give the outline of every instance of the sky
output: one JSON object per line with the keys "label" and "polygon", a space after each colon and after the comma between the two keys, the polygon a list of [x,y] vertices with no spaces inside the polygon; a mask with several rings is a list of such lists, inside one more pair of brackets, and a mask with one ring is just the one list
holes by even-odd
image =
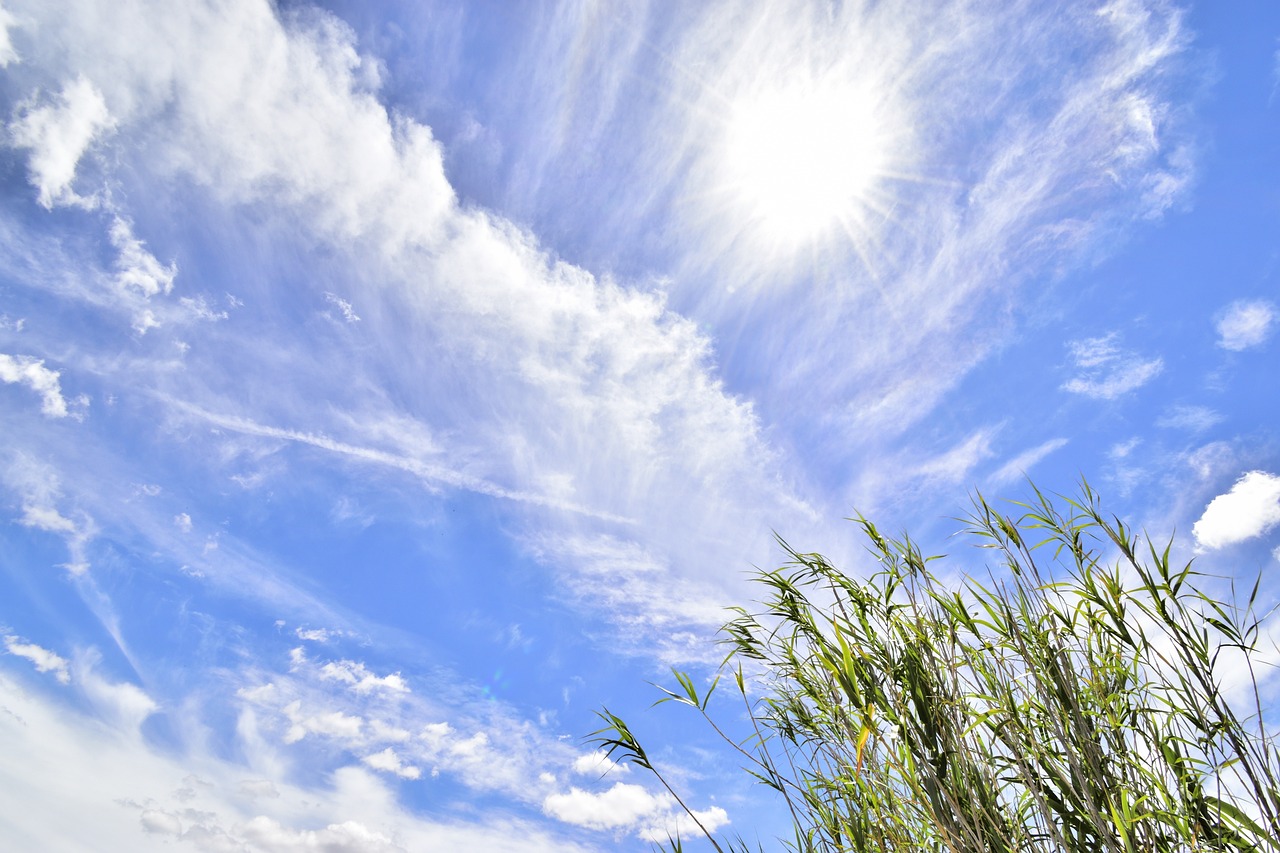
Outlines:
{"label": "sky", "polygon": [[986,572],[985,555],[953,537],[972,496],[1025,499],[1030,485],[1069,495],[1083,476],[1113,511],[1226,582],[1262,577],[1261,603],[1280,599],[1280,8],[1273,2],[970,0],[619,2],[148,0],[1,0],[0,28],[0,847],[143,851],[648,850],[650,840],[697,831],[654,779],[602,758],[586,740],[603,705],[625,715],[708,828],[768,843],[786,819],[691,717],[649,705],[675,665],[703,684],[715,670],[725,606],[752,602],[751,572],[783,560],[775,535],[859,574],[869,562],[849,515],[910,533],[957,574]]}

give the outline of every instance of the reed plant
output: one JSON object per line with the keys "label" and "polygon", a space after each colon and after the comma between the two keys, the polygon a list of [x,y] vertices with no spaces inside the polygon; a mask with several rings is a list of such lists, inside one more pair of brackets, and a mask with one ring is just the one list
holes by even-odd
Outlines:
{"label": "reed plant", "polygon": [[[746,772],[776,792],[790,813],[795,833],[779,843],[790,850],[967,853],[1144,853],[1154,851],[1280,851],[1280,765],[1257,682],[1269,653],[1256,582],[1243,600],[1209,591],[1226,584],[1171,561],[1171,543],[1161,547],[1101,510],[1096,493],[1085,483],[1076,499],[1037,498],[1003,514],[979,495],[961,536],[989,551],[984,575],[946,580],[909,538],[888,539],[867,518],[857,518],[877,565],[865,580],[843,573],[818,554],[798,552],[780,540],[790,560],[782,568],[757,575],[766,593],[758,609],[734,608],[721,636],[728,653],[718,677],[704,690],[682,671],[659,701],[689,706],[735,751]],[[646,768],[684,804],[624,720],[605,709],[594,740],[611,754]],[[715,850],[748,850],[744,840],[707,836]],[[733,682],[734,705],[710,698],[722,681]],[[673,836],[667,847],[681,851],[685,842]]]}

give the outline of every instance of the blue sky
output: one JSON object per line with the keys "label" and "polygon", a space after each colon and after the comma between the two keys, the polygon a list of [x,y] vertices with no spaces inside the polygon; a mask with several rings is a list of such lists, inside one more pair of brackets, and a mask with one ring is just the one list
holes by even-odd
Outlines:
{"label": "blue sky", "polygon": [[599,759],[583,741],[603,704],[632,717],[704,823],[766,840],[783,818],[701,731],[678,715],[643,712],[670,665],[709,675],[723,606],[750,601],[749,570],[780,561],[772,531],[857,573],[866,559],[847,517],[857,510],[952,555],[951,571],[983,571],[982,555],[950,539],[970,494],[1023,497],[1027,474],[1046,490],[1068,492],[1083,474],[1119,513],[1224,577],[1263,578],[1263,598],[1275,602],[1280,551],[1280,7],[1273,3],[822,2],[592,3],[2,0],[0,50],[0,435],[0,845],[7,849],[380,850],[646,850],[648,838],[690,829],[653,781]]}

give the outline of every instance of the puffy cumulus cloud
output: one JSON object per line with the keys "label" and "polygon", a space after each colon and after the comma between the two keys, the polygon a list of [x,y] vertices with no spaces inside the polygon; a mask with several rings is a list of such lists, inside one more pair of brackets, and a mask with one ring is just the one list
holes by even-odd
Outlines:
{"label": "puffy cumulus cloud", "polygon": [[49,417],[62,418],[68,415],[67,403],[62,394],[59,377],[60,372],[44,366],[44,361],[31,356],[0,354],[0,381],[10,384],[24,384],[42,397],[42,412]]}
{"label": "puffy cumulus cloud", "polygon": [[85,76],[79,76],[64,85],[55,102],[39,106],[29,103],[9,125],[10,136],[15,146],[30,149],[29,166],[31,181],[38,191],[39,202],[48,209],[58,204],[72,203],[90,205],[91,201],[77,195],[72,188],[78,163],[95,138],[115,125],[102,94]]}
{"label": "puffy cumulus cloud", "polygon": [[54,196],[70,181],[75,161],[102,128],[163,121],[167,144],[156,151],[166,167],[182,171],[224,198],[248,202],[274,197],[306,207],[330,233],[346,237],[373,236],[391,246],[433,238],[455,197],[444,175],[441,151],[427,127],[389,114],[369,88],[371,64],[355,49],[353,32],[334,16],[304,9],[281,20],[273,4],[256,0],[235,0],[230,4],[201,2],[178,5],[142,0],[124,0],[106,17],[91,0],[75,0],[57,11],[40,2],[18,2],[22,15],[40,34],[60,34],[56,46],[44,38],[33,44],[31,63],[59,63],[62,50],[71,50],[84,75],[66,88],[62,106],[30,111],[13,126],[21,142],[53,152],[44,159],[31,158],[32,179]]}
{"label": "puffy cumulus cloud", "polygon": [[1263,535],[1280,523],[1280,477],[1261,471],[1251,471],[1242,476],[1229,491],[1212,499],[1192,528],[1193,535],[1200,548],[1217,549]]}
{"label": "puffy cumulus cloud", "polygon": [[548,795],[543,802],[543,809],[546,814],[564,822],[593,829],[633,831],[637,836],[653,842],[664,842],[669,838],[702,835],[698,822],[710,833],[729,822],[727,814],[720,806],[696,812],[697,822],[678,808],[675,799],[668,793],[652,793],[640,785],[618,782],[604,792],[592,793],[573,786],[568,792]]}
{"label": "puffy cumulus cloud", "polygon": [[344,713],[340,711],[332,711],[309,714],[303,712],[301,699],[287,704],[282,710],[291,724],[283,737],[285,744],[291,744],[300,741],[310,733],[343,740],[353,740],[360,737],[365,722],[361,717]]}
{"label": "puffy cumulus cloud", "polygon": [[703,810],[694,810],[692,816],[682,810],[662,815],[654,822],[640,829],[639,837],[653,844],[666,844],[673,838],[697,837],[703,835],[703,830],[714,833],[721,827],[730,823],[727,812],[719,806],[713,806]]}
{"label": "puffy cumulus cloud", "polygon": [[596,750],[578,757],[572,762],[571,769],[575,774],[602,777],[611,773],[627,773],[631,770],[629,765],[619,763],[613,760],[602,750]]}
{"label": "puffy cumulus cloud", "polygon": [[551,794],[544,800],[543,807],[546,814],[568,823],[598,829],[611,829],[634,826],[659,814],[668,812],[675,804],[670,794],[653,794],[641,785],[618,782],[604,792],[592,793],[573,787],[566,793]]}
{"label": "puffy cumulus cloud", "polygon": [[1117,332],[1105,336],[1074,341],[1068,347],[1074,366],[1080,372],[1061,386],[1064,390],[1096,399],[1113,400],[1141,387],[1162,372],[1164,365],[1162,358],[1146,358],[1119,346]]}
{"label": "puffy cumulus cloud", "polygon": [[380,752],[368,755],[361,759],[365,764],[377,770],[391,773],[404,779],[413,780],[419,779],[422,775],[419,767],[403,762],[401,758],[390,746]]}
{"label": "puffy cumulus cloud", "polygon": [[177,270],[176,264],[163,265],[146,249],[145,244],[134,236],[132,223],[118,216],[114,220],[109,233],[111,241],[119,252],[116,263],[118,268],[117,283],[123,288],[130,288],[147,297],[171,293]]}
{"label": "puffy cumulus cloud", "polygon": [[[491,853],[510,850],[516,838],[522,850],[545,853],[586,849],[571,839],[560,836],[549,822],[516,818],[506,811],[482,809],[467,819],[434,821],[405,807],[383,779],[361,767],[338,767],[323,785],[309,786],[292,782],[284,768],[273,768],[278,775],[246,781],[247,767],[210,754],[194,743],[178,757],[173,750],[154,748],[129,725],[119,728],[117,720],[84,716],[53,703],[0,673],[5,712],[0,715],[0,798],[6,818],[0,825],[0,848],[11,850],[127,850],[148,853],[187,849],[211,853],[252,850],[366,853],[405,850],[462,850]],[[257,750],[241,728],[236,735],[251,759]],[[201,784],[187,784],[196,771]]]}
{"label": "puffy cumulus cloud", "polygon": [[260,816],[254,818],[240,828],[239,834],[247,841],[266,849],[279,852],[325,850],[334,853],[390,853],[406,850],[386,835],[372,829],[357,821],[348,821],[338,824],[331,824],[319,830],[293,830],[268,817]]}
{"label": "puffy cumulus cloud", "polygon": [[[322,754],[408,779],[448,774],[473,791],[501,793],[515,803],[538,804],[551,783],[538,780],[546,773],[572,764],[577,752],[548,733],[544,725],[522,718],[477,690],[471,701],[462,700],[445,707],[434,698],[441,690],[424,690],[422,695],[381,685],[362,690],[352,689],[370,673],[363,663],[342,660],[336,670],[293,649],[288,672],[259,671],[247,676],[237,695],[266,742],[284,744],[293,754]],[[458,685],[450,685],[447,692],[457,694]]]}
{"label": "puffy cumulus cloud", "polygon": [[408,687],[400,673],[393,673],[383,676],[377,676],[370,672],[363,663],[347,660],[341,660],[325,663],[318,672],[323,679],[341,682],[348,685],[358,693],[365,693],[377,690],[382,690],[401,693],[408,692]]}
{"label": "puffy cumulus cloud", "polygon": [[1230,304],[1220,315],[1215,324],[1218,335],[1218,346],[1229,351],[1240,351],[1263,344],[1270,336],[1277,314],[1276,305],[1264,300],[1240,300]]}
{"label": "puffy cumulus cloud", "polygon": [[25,643],[18,636],[8,635],[4,637],[5,648],[8,653],[27,659],[42,673],[53,673],[54,677],[62,684],[69,684],[71,680],[70,673],[68,669],[68,661],[55,653],[35,644]]}
{"label": "puffy cumulus cloud", "polygon": [[446,769],[460,774],[479,787],[500,787],[503,779],[511,777],[511,764],[500,745],[496,746],[487,731],[475,731],[465,736],[446,721],[426,724],[422,729],[419,736],[424,756],[435,765],[433,773]]}

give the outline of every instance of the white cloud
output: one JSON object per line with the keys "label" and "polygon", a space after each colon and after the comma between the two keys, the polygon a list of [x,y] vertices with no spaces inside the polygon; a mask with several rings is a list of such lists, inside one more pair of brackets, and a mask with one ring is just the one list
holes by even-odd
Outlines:
{"label": "white cloud", "polygon": [[[551,784],[539,779],[551,769],[570,766],[578,751],[546,733],[545,725],[517,717],[500,703],[477,690],[471,702],[456,699],[459,687],[453,683],[416,693],[378,688],[361,692],[351,689],[334,689],[333,670],[301,656],[292,656],[288,673],[257,673],[247,681],[262,685],[242,687],[237,694],[255,714],[264,713],[263,726],[294,750],[322,749],[403,778],[450,773],[471,790],[500,793],[514,801],[538,806]],[[357,684],[368,674],[367,668],[349,661],[340,669],[352,674],[335,680],[341,685]],[[442,692],[456,696],[446,707],[437,700]],[[313,745],[306,739],[313,734],[324,738]]]}
{"label": "white cloud", "polygon": [[[421,458],[393,453],[378,449],[353,445],[318,434],[261,425],[242,418],[218,415],[173,401],[176,408],[221,427],[250,435],[281,439],[308,445],[368,462],[400,469],[415,475],[432,484],[438,483],[491,496],[595,517],[609,521],[628,521],[612,514],[596,512],[586,507],[541,494],[512,490],[466,473],[449,468],[429,458]],[[440,456],[437,448],[431,447],[430,457]]]}
{"label": "white cloud", "polygon": [[252,798],[269,798],[274,799],[280,797],[280,793],[275,784],[270,779],[249,779],[240,781],[238,790]]}
{"label": "white cloud", "polygon": [[68,661],[55,653],[34,644],[23,643],[19,637],[9,635],[4,637],[5,647],[9,653],[30,660],[39,672],[52,672],[57,680],[63,684],[69,684],[71,679],[68,667]]}
{"label": "white cloud", "polygon": [[83,660],[77,660],[76,679],[87,697],[93,702],[100,716],[111,722],[119,731],[138,737],[141,726],[146,719],[160,710],[160,706],[141,688],[129,682],[113,682],[96,672],[97,654],[87,654]]}
{"label": "white cloud", "polygon": [[309,734],[341,739],[355,739],[360,736],[364,720],[360,717],[347,714],[340,711],[332,711],[309,715],[302,714],[302,700],[296,700],[281,709],[291,723],[283,738],[286,744],[297,743]]}
{"label": "white cloud", "polygon": [[[572,786],[568,792],[548,795],[543,802],[543,809],[546,814],[564,822],[594,829],[609,830],[626,829],[651,842],[665,842],[669,837],[702,835],[693,820],[679,810],[674,798],[665,792],[656,794],[639,785],[619,782],[603,792],[593,793]],[[726,812],[718,807],[696,812],[698,819],[708,831],[714,832],[729,821]]]}
{"label": "white cloud", "polygon": [[179,815],[154,809],[147,809],[140,814],[139,820],[144,831],[148,833],[180,836],[183,831],[183,825]]}
{"label": "white cloud", "polygon": [[45,367],[43,360],[28,356],[17,356],[0,353],[0,381],[10,384],[21,383],[42,396],[42,412],[47,416],[60,418],[69,415],[66,401],[62,396],[59,378],[61,372]]}
{"label": "white cloud", "polygon": [[1122,349],[1118,344],[1118,334],[1112,333],[1105,336],[1072,342],[1068,346],[1073,362],[1079,373],[1061,386],[1064,390],[1096,399],[1113,400],[1142,386],[1161,373],[1164,366],[1161,358],[1145,359],[1134,352]]}
{"label": "white cloud", "polygon": [[544,812],[560,821],[596,829],[612,829],[635,826],[659,813],[669,811],[675,804],[670,794],[653,794],[641,785],[618,782],[604,792],[592,793],[572,786],[568,793],[558,793],[547,796],[543,804]]}
{"label": "white cloud", "polygon": [[389,837],[356,821],[348,821],[338,824],[331,824],[319,830],[295,830],[287,828],[271,818],[260,816],[252,819],[241,830],[241,835],[250,843],[272,851],[284,853],[320,850],[336,853],[394,853],[405,850]]}
{"label": "white cloud", "polygon": [[338,308],[344,320],[349,323],[359,322],[361,318],[355,313],[353,306],[349,301],[345,300],[330,292],[326,292],[324,295],[327,302]]}
{"label": "white cloud", "polygon": [[1197,544],[1206,549],[1217,549],[1263,535],[1280,523],[1280,477],[1261,471],[1251,471],[1242,476],[1228,492],[1212,499],[1192,528]]}
{"label": "white cloud", "polygon": [[57,103],[39,107],[30,104],[8,127],[15,146],[31,149],[29,164],[32,184],[38,189],[39,202],[47,208],[60,204],[92,204],[89,200],[81,198],[71,189],[78,163],[95,138],[115,125],[102,94],[84,75],[63,85]]}
{"label": "white cloud", "polygon": [[719,587],[677,574],[670,562],[634,540],[604,535],[595,536],[581,535],[570,536],[540,535],[524,542],[539,561],[560,574],[562,594],[611,614],[620,633],[662,663],[720,660],[713,641],[714,630],[723,622],[724,593]]}
{"label": "white cloud", "polygon": [[1202,432],[1221,422],[1224,416],[1209,407],[1192,405],[1176,405],[1166,410],[1156,422],[1157,426],[1164,428],[1181,429],[1193,432]]}
{"label": "white cloud", "polygon": [[376,690],[383,690],[402,693],[408,691],[408,686],[399,673],[393,673],[383,676],[376,676],[368,670],[364,664],[348,660],[325,663],[318,672],[323,679],[338,681],[348,685],[357,693],[365,693]]}
{"label": "white cloud", "polygon": [[176,264],[163,265],[146,249],[145,244],[134,236],[131,222],[116,215],[109,232],[111,241],[118,251],[116,282],[122,289],[131,290],[147,298],[171,292],[177,271]]}
{"label": "white cloud", "polygon": [[694,810],[693,816],[680,810],[661,815],[650,825],[641,829],[639,836],[652,844],[665,844],[672,839],[681,838],[699,837],[703,835],[703,828],[710,832],[715,832],[720,828],[730,823],[727,812],[719,806],[712,806],[704,810]]}
{"label": "white cloud", "polygon": [[56,508],[49,506],[26,506],[20,523],[26,526],[52,533],[67,534],[76,534],[76,526],[74,522],[60,514]]}
{"label": "white cloud", "polygon": [[1128,458],[1142,442],[1141,437],[1134,437],[1126,441],[1117,443],[1111,446],[1107,452],[1108,458],[1118,461]]}
{"label": "white cloud", "polygon": [[178,303],[184,315],[189,319],[213,322],[227,319],[229,315],[226,310],[219,310],[210,304],[208,297],[201,295],[194,297],[180,297]]}
{"label": "white cloud", "polygon": [[88,570],[87,547],[98,531],[93,519],[83,511],[75,512],[76,520],[70,518],[58,509],[57,504],[62,498],[59,478],[53,467],[20,453],[12,456],[0,476],[0,481],[18,494],[23,512],[18,522],[24,526],[61,536],[66,542],[71,560],[63,566],[73,574],[81,574]]}
{"label": "white cloud", "polygon": [[977,431],[959,444],[947,451],[923,462],[915,467],[914,474],[930,481],[949,483],[958,483],[968,479],[970,471],[982,461],[993,455],[990,445],[999,428],[990,428]]}
{"label": "white cloud", "polygon": [[995,485],[1007,485],[1024,476],[1039,462],[1068,443],[1068,439],[1060,437],[1048,440],[1037,446],[1024,451],[1012,459],[991,475],[991,482]]}
{"label": "white cloud", "polygon": [[362,760],[365,764],[377,770],[388,772],[408,780],[415,780],[421,778],[421,771],[418,767],[404,763],[391,747],[387,747],[384,751],[365,756]]}
{"label": "white cloud", "polygon": [[173,520],[175,526],[183,533],[190,533],[193,526],[190,515],[186,513],[178,513]]}
{"label": "white cloud", "polygon": [[1277,49],[1273,57],[1273,70],[1272,75],[1273,79],[1272,98],[1274,98],[1277,90],[1280,90],[1280,49]]}
{"label": "white cloud", "polygon": [[1231,351],[1240,351],[1263,344],[1270,336],[1277,312],[1275,305],[1265,300],[1240,300],[1229,304],[1216,321],[1216,329],[1219,335],[1218,346]]}
{"label": "white cloud", "polygon": [[619,763],[609,758],[603,750],[594,751],[577,757],[571,766],[572,771],[576,774],[590,776],[601,777],[613,773],[626,773],[630,771],[629,765]]}
{"label": "white cloud", "polygon": [[14,62],[18,61],[18,56],[13,46],[9,30],[13,27],[16,22],[12,14],[0,6],[0,67],[5,67]]}
{"label": "white cloud", "polygon": [[[153,853],[175,850],[175,841],[202,851],[330,851],[334,853],[385,853],[392,850],[456,850],[497,853],[510,850],[513,838],[529,853],[585,853],[586,847],[558,836],[544,823],[515,819],[501,811],[487,811],[446,821],[432,821],[404,806],[384,780],[358,766],[338,767],[323,785],[310,787],[291,782],[284,767],[275,767],[276,776],[245,781],[247,767],[204,751],[197,742],[178,756],[173,750],[153,748],[130,727],[78,715],[26,690],[0,673],[0,690],[7,713],[0,713],[0,788],[5,802],[5,819],[0,825],[0,848],[14,850],[124,850]],[[252,760],[256,749],[242,727],[234,736]],[[206,784],[178,786],[195,771]]]}
{"label": "white cloud", "polygon": [[[564,79],[541,78],[546,132],[518,163],[540,178],[549,162],[566,168],[581,157],[581,136],[563,133],[566,111],[578,117],[583,135],[609,130],[651,132],[655,142],[634,156],[633,171],[604,185],[599,195],[628,213],[601,220],[599,203],[581,229],[611,244],[651,241],[637,225],[658,212],[686,225],[672,242],[684,255],[670,286],[712,323],[735,327],[762,355],[752,365],[766,375],[755,392],[768,409],[790,408],[828,414],[860,456],[874,456],[928,413],[1010,330],[1001,319],[1039,269],[1068,267],[1136,219],[1150,218],[1181,198],[1194,171],[1180,114],[1169,102],[1170,87],[1190,36],[1177,9],[1141,4],[1085,4],[1062,16],[1030,3],[989,15],[989,8],[961,2],[817,5],[803,2],[707,2],[678,22],[674,60],[643,66],[648,51],[625,38],[640,27],[623,17],[602,35],[593,17],[571,15],[556,33],[566,59],[555,67]],[[867,207],[829,230],[829,240],[785,258],[759,237],[760,223],[721,170],[733,106],[778,88],[812,83],[819,93],[835,88],[855,100],[871,90],[882,131],[893,138],[894,176],[879,176]],[[621,100],[616,67],[603,58],[629,54],[645,72],[662,76],[668,96],[650,112],[633,115],[634,99]],[[953,145],[964,146],[973,178],[961,185],[933,158]],[[795,56],[820,57],[813,66],[797,66]],[[675,209],[658,207],[668,195],[682,199]]]}

